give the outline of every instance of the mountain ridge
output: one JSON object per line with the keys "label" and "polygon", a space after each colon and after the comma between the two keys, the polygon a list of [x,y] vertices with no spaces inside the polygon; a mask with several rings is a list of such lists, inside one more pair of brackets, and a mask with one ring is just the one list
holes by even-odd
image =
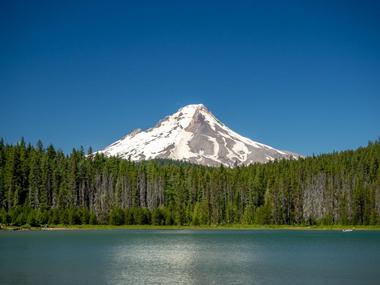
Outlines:
{"label": "mountain ridge", "polygon": [[115,156],[136,161],[155,159],[168,159],[185,161],[193,163],[211,166],[216,166],[223,165],[227,166],[246,165],[258,162],[267,162],[279,159],[297,159],[300,155],[287,151],[278,150],[270,146],[254,141],[235,132],[225,125],[202,104],[191,104],[183,107],[173,114],[165,117],[159,121],[155,126],[144,130],[136,129],[120,139],[98,152],[108,156]]}

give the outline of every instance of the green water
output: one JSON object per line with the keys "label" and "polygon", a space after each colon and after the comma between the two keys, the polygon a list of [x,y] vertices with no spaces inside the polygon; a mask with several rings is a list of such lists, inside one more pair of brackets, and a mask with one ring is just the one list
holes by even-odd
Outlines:
{"label": "green water", "polygon": [[337,284],[380,284],[380,232],[353,232],[345,233],[337,231],[222,231],[158,230],[145,231],[133,230],[79,231],[0,232],[0,284],[173,284]]}

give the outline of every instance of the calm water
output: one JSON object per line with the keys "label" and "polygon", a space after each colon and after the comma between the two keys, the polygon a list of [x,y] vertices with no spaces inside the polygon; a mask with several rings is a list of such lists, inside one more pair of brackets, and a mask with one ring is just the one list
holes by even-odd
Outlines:
{"label": "calm water", "polygon": [[180,284],[349,284],[380,284],[380,232],[352,232],[348,233],[315,231],[189,231],[162,231],[98,230],[93,231],[15,232],[0,232],[0,284],[139,284],[143,283]]}

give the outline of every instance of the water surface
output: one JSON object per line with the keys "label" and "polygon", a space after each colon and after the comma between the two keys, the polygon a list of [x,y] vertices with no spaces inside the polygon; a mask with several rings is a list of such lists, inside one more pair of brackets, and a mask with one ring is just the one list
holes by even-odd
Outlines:
{"label": "water surface", "polygon": [[368,232],[364,231],[344,233],[339,231],[276,231],[272,230],[232,231],[154,230],[80,230],[76,231],[52,231],[0,232],[0,284],[181,284],[341,284],[380,284],[380,232]]}

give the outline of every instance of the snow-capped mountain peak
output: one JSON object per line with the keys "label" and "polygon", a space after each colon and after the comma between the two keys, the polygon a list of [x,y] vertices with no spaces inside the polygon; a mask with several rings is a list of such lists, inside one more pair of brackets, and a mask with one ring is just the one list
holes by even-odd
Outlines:
{"label": "snow-capped mountain peak", "polygon": [[166,117],[160,121],[152,128],[146,130],[136,129],[121,139],[115,142],[99,152],[103,153],[107,156],[115,156],[136,161],[161,158],[186,161],[205,165],[216,166],[222,164],[228,166],[241,165],[245,165],[257,162],[266,162],[277,159],[286,158],[298,158],[297,154],[278,150],[266,145],[251,140],[238,134],[230,129],[222,123],[202,104],[191,104],[181,108],[175,113]]}

